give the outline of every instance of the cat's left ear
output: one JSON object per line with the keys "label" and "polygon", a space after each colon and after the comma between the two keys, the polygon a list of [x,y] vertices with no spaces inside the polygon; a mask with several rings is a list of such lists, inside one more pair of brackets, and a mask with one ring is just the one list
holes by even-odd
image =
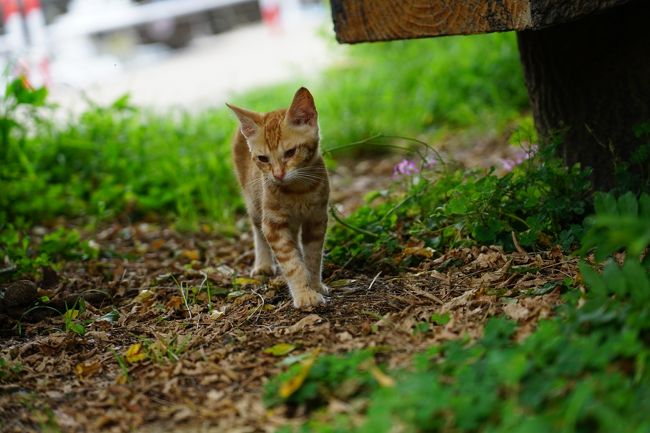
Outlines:
{"label": "cat's left ear", "polygon": [[295,126],[308,125],[314,128],[318,127],[317,118],[318,116],[313,97],[309,91],[302,86],[296,93],[290,106],[285,116],[285,121],[290,125]]}

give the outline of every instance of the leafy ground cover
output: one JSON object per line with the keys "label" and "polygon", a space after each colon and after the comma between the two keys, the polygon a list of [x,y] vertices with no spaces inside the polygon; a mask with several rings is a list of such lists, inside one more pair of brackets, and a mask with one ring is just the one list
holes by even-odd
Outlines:
{"label": "leafy ground cover", "polygon": [[[141,224],[132,226],[113,225],[93,237],[103,250],[114,251],[114,257],[67,263],[49,287],[42,281],[40,295],[55,300],[63,293],[70,295],[65,315],[37,316],[49,312],[46,301],[20,318],[23,336],[3,340],[0,357],[3,361],[0,400],[3,431],[123,431],[194,430],[203,426],[218,431],[270,431],[288,422],[304,419],[307,410],[299,405],[283,405],[269,411],[263,404],[263,384],[276,374],[317,356],[371,348],[377,355],[377,365],[405,366],[412,354],[436,342],[478,336],[488,316],[507,314],[520,320],[522,336],[530,332],[538,318],[548,316],[559,300],[566,276],[576,277],[578,261],[555,252],[508,256],[499,248],[478,247],[453,250],[438,258],[425,261],[399,275],[369,275],[329,265],[324,276],[334,290],[330,305],[307,313],[293,310],[284,284],[278,279],[262,282],[244,278],[252,263],[250,238],[226,239],[204,234],[186,236],[156,225]],[[363,384],[348,383],[335,400],[357,395]],[[84,293],[85,304],[74,303],[71,292]],[[382,377],[370,364],[366,374]]]}

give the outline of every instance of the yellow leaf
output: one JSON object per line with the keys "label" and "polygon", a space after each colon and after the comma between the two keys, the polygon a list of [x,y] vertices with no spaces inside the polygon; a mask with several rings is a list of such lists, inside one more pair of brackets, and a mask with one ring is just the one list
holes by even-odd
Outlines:
{"label": "yellow leaf", "polygon": [[127,376],[123,374],[119,374],[116,379],[116,383],[122,385],[127,383],[128,381],[128,376]]}
{"label": "yellow leaf", "polygon": [[154,250],[158,250],[162,248],[165,244],[165,240],[163,239],[156,239],[152,241],[150,245]]}
{"label": "yellow leaf", "polygon": [[73,320],[77,318],[79,314],[79,310],[75,309],[68,309],[70,310],[66,310],[64,314],[64,317],[69,320]]}
{"label": "yellow leaf", "polygon": [[380,370],[377,366],[372,366],[369,370],[371,374],[379,384],[380,386],[385,387],[391,387],[395,386],[395,380],[391,377],[385,373]]}
{"label": "yellow leaf", "polygon": [[235,285],[256,285],[260,284],[260,280],[253,278],[243,277],[239,277],[234,280]]}
{"label": "yellow leaf", "polygon": [[427,258],[431,258],[433,256],[434,252],[433,248],[427,247],[408,247],[404,249],[403,254],[405,256],[418,256]]}
{"label": "yellow leaf", "polygon": [[200,251],[192,249],[194,250],[183,250],[181,254],[190,260],[199,260],[200,256],[199,252]]}
{"label": "yellow leaf", "polygon": [[133,302],[139,303],[144,301],[148,299],[152,296],[153,296],[153,292],[147,289],[143,289],[145,290],[140,291],[138,295],[134,298]]}
{"label": "yellow leaf", "polygon": [[166,302],[165,306],[170,309],[180,309],[183,302],[182,298],[179,296],[173,296]]}
{"label": "yellow leaf", "polygon": [[281,384],[280,388],[278,393],[281,398],[286,399],[299,389],[303,384],[317,357],[319,351],[317,348],[310,357],[301,362],[301,368],[298,374],[289,380]]}
{"label": "yellow leaf", "polygon": [[274,356],[282,356],[287,354],[294,350],[296,347],[295,345],[288,343],[279,343],[264,350],[264,353],[270,354]]}
{"label": "yellow leaf", "polygon": [[142,349],[142,343],[135,343],[129,347],[124,356],[127,362],[133,364],[141,361],[146,359],[147,355]]}
{"label": "yellow leaf", "polygon": [[327,284],[332,288],[341,288],[355,283],[357,281],[354,279],[339,279],[341,280],[336,280],[329,283]]}
{"label": "yellow leaf", "polygon": [[91,376],[101,370],[101,365],[99,361],[95,360],[89,360],[77,364],[74,369],[75,373],[81,378],[86,378]]}

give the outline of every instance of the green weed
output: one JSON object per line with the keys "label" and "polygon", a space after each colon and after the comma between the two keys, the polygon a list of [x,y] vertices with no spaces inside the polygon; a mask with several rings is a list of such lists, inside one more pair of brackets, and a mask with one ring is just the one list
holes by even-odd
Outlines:
{"label": "green weed", "polygon": [[175,363],[179,361],[181,356],[187,349],[191,340],[191,336],[186,336],[174,335],[171,337],[157,336],[155,341],[148,339],[143,339],[143,343],[146,352],[149,359],[156,363]]}
{"label": "green weed", "polygon": [[23,370],[23,365],[19,362],[13,362],[4,358],[0,358],[0,382],[7,382],[12,381],[18,379],[20,374]]}
{"label": "green weed", "polygon": [[328,259],[334,263],[364,266],[370,262],[392,268],[401,265],[409,265],[418,258],[406,257],[400,263],[396,257],[409,245],[418,244],[437,250],[451,247],[475,244],[501,244],[509,250],[514,250],[513,232],[522,246],[532,248],[560,243],[566,250],[575,244],[582,231],[581,222],[590,205],[589,171],[576,166],[567,168],[546,149],[513,169],[502,177],[491,171],[450,169],[439,164],[427,169],[426,161],[405,166],[401,184],[397,183],[389,194],[374,194],[367,197],[367,204],[358,209],[340,225],[333,226],[328,236]]}
{"label": "green weed", "polygon": [[64,327],[64,331],[73,333],[82,336],[86,333],[86,322],[79,317],[86,311],[85,302],[82,298],[78,298],[73,305],[69,309],[66,304],[66,309],[63,315]]}
{"label": "green weed", "polygon": [[127,383],[129,380],[129,369],[128,364],[124,356],[122,356],[119,352],[114,349],[111,349],[115,359],[120,369],[120,375],[117,381],[121,381],[123,383]]}
{"label": "green weed", "polygon": [[61,261],[70,260],[86,260],[99,258],[100,250],[96,244],[81,239],[80,233],[76,229],[59,228],[44,235],[40,240],[36,237],[31,237],[11,224],[0,229],[0,259],[4,259],[5,263],[0,276],[0,281],[21,276],[25,274],[33,274],[45,267],[56,267]]}

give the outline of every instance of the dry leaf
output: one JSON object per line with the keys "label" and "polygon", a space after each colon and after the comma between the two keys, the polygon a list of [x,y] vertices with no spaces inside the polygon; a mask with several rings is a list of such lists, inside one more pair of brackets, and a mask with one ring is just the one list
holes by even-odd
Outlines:
{"label": "dry leaf", "polygon": [[336,280],[329,283],[327,285],[331,288],[339,288],[351,285],[355,283],[357,281],[354,279],[339,279],[341,280]]}
{"label": "dry leaf", "polygon": [[260,280],[254,278],[244,277],[239,277],[234,280],[235,285],[258,285],[260,284]]}
{"label": "dry leaf", "polygon": [[74,369],[75,373],[78,377],[83,378],[88,378],[96,373],[101,370],[101,363],[96,359],[94,360],[88,360],[77,364]]}
{"label": "dry leaf", "polygon": [[200,258],[200,254],[198,250],[194,249],[190,250],[183,250],[181,254],[185,257],[192,261],[201,259]]}
{"label": "dry leaf", "polygon": [[520,320],[525,319],[529,316],[530,312],[527,308],[523,306],[518,303],[511,303],[503,306],[503,311],[511,318],[515,320]]}
{"label": "dry leaf", "polygon": [[165,305],[167,309],[180,309],[183,302],[182,298],[179,296],[172,296]]}
{"label": "dry leaf", "polygon": [[309,314],[294,324],[286,328],[286,334],[292,334],[301,331],[310,326],[312,326],[319,322],[323,320],[319,315],[315,314]]}
{"label": "dry leaf", "polygon": [[434,250],[429,247],[409,247],[404,249],[403,253],[402,253],[404,257],[409,256],[416,256],[428,258],[432,258],[434,254]]}
{"label": "dry leaf", "polygon": [[142,343],[135,343],[128,348],[124,356],[127,362],[133,364],[141,361],[146,359],[147,355],[142,349]]}
{"label": "dry leaf", "polygon": [[158,250],[158,249],[162,248],[165,244],[165,240],[163,239],[154,239],[156,240],[152,241],[150,245],[152,249]]}
{"label": "dry leaf", "polygon": [[144,289],[135,297],[133,301],[137,303],[143,302],[144,301],[151,297],[154,293],[148,289]]}
{"label": "dry leaf", "polygon": [[116,379],[116,383],[120,385],[126,384],[128,381],[128,376],[124,374],[119,374]]}

